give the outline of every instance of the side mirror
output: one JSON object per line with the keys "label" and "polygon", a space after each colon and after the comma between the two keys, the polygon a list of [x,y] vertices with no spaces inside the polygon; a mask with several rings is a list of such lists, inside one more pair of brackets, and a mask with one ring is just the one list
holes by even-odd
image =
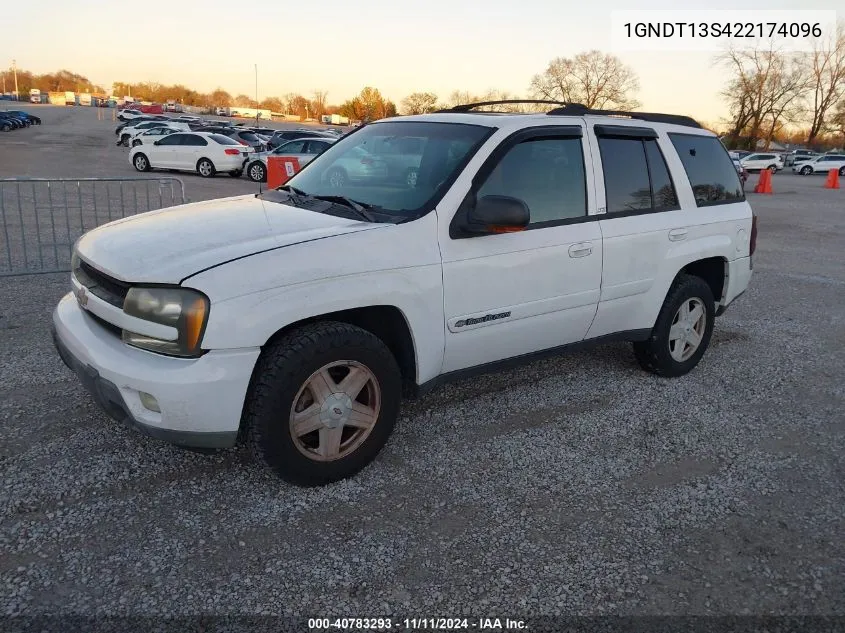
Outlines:
{"label": "side mirror", "polygon": [[153,142],[153,145],[160,145],[161,140],[157,140]]}
{"label": "side mirror", "polygon": [[527,227],[530,221],[530,212],[528,206],[523,200],[509,196],[487,195],[478,200],[474,206],[468,210],[463,228],[466,232],[481,234],[496,234],[522,231]]}

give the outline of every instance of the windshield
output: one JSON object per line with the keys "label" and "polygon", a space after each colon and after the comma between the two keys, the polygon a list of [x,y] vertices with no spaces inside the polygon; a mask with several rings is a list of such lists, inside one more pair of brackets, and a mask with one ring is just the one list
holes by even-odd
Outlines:
{"label": "windshield", "polygon": [[442,195],[466,163],[495,128],[459,123],[441,123],[417,121],[397,121],[371,124],[334,143],[286,183],[307,195],[324,196],[342,196],[382,211],[410,216],[429,211],[436,198]]}

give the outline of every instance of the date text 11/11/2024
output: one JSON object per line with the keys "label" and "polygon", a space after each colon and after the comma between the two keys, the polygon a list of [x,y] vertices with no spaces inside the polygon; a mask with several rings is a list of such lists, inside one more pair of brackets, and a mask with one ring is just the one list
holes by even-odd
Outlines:
{"label": "date text 11/11/2024", "polygon": [[525,620],[505,618],[452,618],[422,617],[397,619],[387,618],[308,618],[308,630],[375,631],[402,630],[483,630],[494,631],[523,630],[527,628]]}

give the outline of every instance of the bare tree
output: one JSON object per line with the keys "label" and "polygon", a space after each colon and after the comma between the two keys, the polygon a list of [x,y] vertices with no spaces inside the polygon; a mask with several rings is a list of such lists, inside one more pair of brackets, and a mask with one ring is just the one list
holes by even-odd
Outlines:
{"label": "bare tree", "polygon": [[755,48],[739,50],[732,49],[717,57],[718,61],[729,68],[733,76],[723,94],[728,100],[732,117],[730,136],[732,144],[737,144],[740,138],[744,138],[746,149],[754,150],[762,137],[768,147],[777,131],[786,123],[795,121],[799,114],[800,100],[808,88],[807,66],[798,55],[787,55],[772,48],[765,49]]}
{"label": "bare tree", "polygon": [[809,105],[808,114],[813,115],[807,141],[812,144],[818,135],[826,130],[826,116],[845,95],[845,24],[840,22],[835,33],[826,41],[817,44],[810,58],[811,68],[810,72],[811,92],[808,98]]}
{"label": "bare tree", "polygon": [[409,95],[401,101],[402,112],[409,115],[422,114],[432,112],[437,108],[437,104],[438,98],[436,94],[425,92],[416,92]]}
{"label": "bare tree", "polygon": [[580,103],[590,108],[628,110],[637,108],[640,104],[632,97],[639,90],[639,82],[636,74],[617,57],[594,50],[577,54],[572,58],[554,58],[544,72],[533,77],[530,84],[530,92],[534,98]]}
{"label": "bare tree", "polygon": [[312,94],[311,107],[313,115],[318,118],[320,117],[325,113],[327,105],[327,91],[319,90],[315,90]]}

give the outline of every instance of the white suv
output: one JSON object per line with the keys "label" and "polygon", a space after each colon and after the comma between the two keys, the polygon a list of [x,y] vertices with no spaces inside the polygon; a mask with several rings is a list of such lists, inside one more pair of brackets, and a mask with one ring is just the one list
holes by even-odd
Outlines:
{"label": "white suv", "polygon": [[[285,479],[300,484],[322,484],[355,474],[379,453],[392,431],[402,396],[423,392],[444,381],[588,343],[630,341],[641,367],[660,376],[680,376],[695,368],[708,346],[716,318],[749,286],[757,225],[730,157],[718,138],[687,117],[631,112],[626,118],[569,104],[544,114],[474,113],[469,106],[435,114],[386,119],[359,128],[319,155],[279,189],[153,211],[107,224],[84,234],[73,248],[72,290],[59,303],[53,315],[54,339],[61,356],[111,415],[152,436],[189,447],[229,447],[242,439]],[[388,139],[414,138],[419,171],[412,183],[386,158],[368,151]]]}
{"label": "white suv", "polygon": [[742,158],[740,162],[744,168],[750,171],[763,170],[767,169],[774,173],[784,168],[785,162],[783,155],[772,153],[755,153]]}

